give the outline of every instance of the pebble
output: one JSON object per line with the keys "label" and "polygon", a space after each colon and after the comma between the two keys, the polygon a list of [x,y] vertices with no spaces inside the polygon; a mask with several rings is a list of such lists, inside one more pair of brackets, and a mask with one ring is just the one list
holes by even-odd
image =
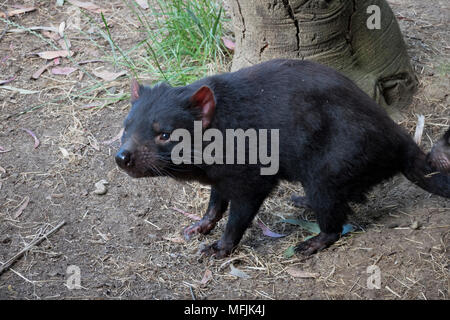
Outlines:
{"label": "pebble", "polygon": [[100,195],[105,195],[107,192],[108,191],[106,185],[109,183],[104,179],[103,179],[94,184],[96,189],[92,192],[95,194]]}
{"label": "pebble", "polygon": [[415,230],[419,229],[420,226],[418,221],[414,221],[410,226],[411,229]]}

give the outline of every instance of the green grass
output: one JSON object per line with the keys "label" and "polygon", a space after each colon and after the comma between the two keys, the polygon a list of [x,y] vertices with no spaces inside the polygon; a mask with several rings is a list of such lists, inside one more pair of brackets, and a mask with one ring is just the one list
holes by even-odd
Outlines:
{"label": "green grass", "polygon": [[[93,14],[85,10],[81,10],[83,16],[91,27],[95,29],[94,33],[88,33],[80,30],[81,35],[88,38],[91,44],[100,50],[104,55],[103,59],[108,60],[117,70],[127,70],[130,77],[141,79],[151,79],[152,83],[166,81],[174,86],[185,85],[203,77],[207,75],[210,70],[214,71],[223,66],[226,60],[226,55],[222,42],[224,15],[223,9],[217,0],[149,0],[150,9],[143,10],[132,0],[123,0],[124,4],[129,8],[139,23],[139,29],[142,33],[141,40],[128,49],[124,49],[114,37],[106,16],[102,14],[100,23],[93,18]],[[129,98],[128,89],[124,92],[114,92],[108,88],[107,83],[98,79],[81,66],[78,66],[87,76],[90,81],[89,85],[78,91],[72,91],[67,94],[72,99],[86,99],[91,101],[95,100],[103,102],[103,107]],[[7,22],[30,33],[52,47],[53,50],[57,48],[54,44],[40,34],[9,21]],[[43,107],[47,104],[43,103],[16,114],[23,114]],[[64,101],[68,97],[63,95],[54,98],[50,102]],[[69,56],[69,60],[75,65],[75,61]]]}
{"label": "green grass", "polygon": [[[100,36],[109,44],[109,48],[105,48],[90,36],[91,41],[97,48],[101,49],[114,66],[118,69],[125,69],[129,71],[129,76],[136,78],[151,78],[152,82],[166,81],[174,86],[185,85],[207,75],[208,71],[216,69],[225,63],[226,56],[221,38],[223,33],[222,25],[224,20],[223,9],[216,0],[149,0],[150,8],[144,11],[133,1],[123,0],[139,23],[142,34],[142,40],[128,50],[123,49],[113,36],[106,17],[102,14],[102,25],[96,24],[88,14],[84,13],[85,16]],[[104,100],[106,105],[129,98],[128,92],[120,94],[112,93],[104,89],[105,96],[93,100]],[[92,86],[78,93],[73,93],[73,98],[89,98],[92,93],[103,87],[103,83],[97,81]],[[144,49],[145,54],[141,54]]]}
{"label": "green grass", "polygon": [[[223,9],[216,1],[204,0],[153,0],[150,12],[143,11],[134,1],[125,1],[139,22],[143,33],[141,41],[132,49],[126,52],[117,45],[110,33],[107,21],[102,17],[106,33],[104,37],[110,44],[115,64],[126,66],[136,78],[141,74],[151,74],[153,78],[157,75],[155,80],[168,82],[172,85],[185,85],[206,75],[211,65],[220,65],[224,63],[224,53],[221,39],[222,35]],[[141,48],[145,49],[146,55],[140,55],[134,56],[133,53]]]}

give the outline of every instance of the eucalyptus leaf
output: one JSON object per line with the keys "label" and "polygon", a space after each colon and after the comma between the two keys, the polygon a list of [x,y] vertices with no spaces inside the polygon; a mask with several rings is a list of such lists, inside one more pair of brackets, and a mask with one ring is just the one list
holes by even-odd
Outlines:
{"label": "eucalyptus leaf", "polygon": [[284,219],[280,221],[283,222],[291,224],[296,225],[297,225],[310,232],[313,233],[317,234],[320,233],[320,229],[317,223],[307,221],[299,219]]}
{"label": "eucalyptus leaf", "polygon": [[283,254],[285,258],[291,258],[295,253],[295,247],[293,246],[289,246],[284,252],[284,254]]}

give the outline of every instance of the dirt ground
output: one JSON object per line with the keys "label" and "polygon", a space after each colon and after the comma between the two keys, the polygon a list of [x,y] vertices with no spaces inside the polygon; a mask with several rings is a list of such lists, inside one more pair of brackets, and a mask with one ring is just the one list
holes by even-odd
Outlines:
{"label": "dirt ground", "polygon": [[[450,201],[427,193],[399,175],[372,191],[366,204],[353,207],[356,213],[349,220],[362,229],[344,237],[329,249],[307,258],[295,255],[287,259],[283,252],[309,234],[297,227],[279,222],[281,218],[298,217],[314,220],[313,213],[290,206],[288,199],[293,192],[301,192],[301,185],[282,184],[264,204],[258,216],[271,230],[288,236],[278,239],[266,237],[256,223],[247,231],[237,250],[227,259],[202,259],[198,253],[200,247],[219,238],[224,228],[225,218],[210,235],[196,238],[189,242],[181,242],[181,230],[194,221],[172,209],[177,208],[199,215],[205,211],[208,199],[208,187],[193,183],[180,183],[167,178],[133,180],[116,167],[113,156],[120,142],[101,143],[117,135],[130,105],[124,101],[98,108],[85,108],[90,101],[70,98],[67,93],[79,91],[93,82],[88,76],[81,79],[78,71],[67,76],[44,73],[35,81],[29,77],[47,61],[30,54],[53,49],[41,39],[29,33],[7,32],[0,41],[0,80],[17,76],[8,86],[39,92],[31,95],[0,88],[0,146],[11,151],[0,154],[0,262],[4,263],[40,234],[64,221],[65,225],[41,243],[33,247],[8,270],[0,275],[0,299],[193,299],[311,299],[449,299]],[[422,147],[426,151],[450,124],[450,38],[448,1],[389,0],[399,21],[420,85],[412,105],[401,112],[406,119],[400,123],[413,134],[418,113],[426,115]],[[58,26],[67,18],[69,6],[55,7],[55,1],[3,1],[0,8],[17,4],[38,6],[38,10],[9,19],[23,26]],[[135,21],[122,1],[95,1],[99,5],[115,9],[104,15],[111,22],[113,38],[126,49],[141,39]],[[108,52],[96,47],[84,36],[68,30],[75,61],[100,58]],[[374,264],[380,268],[381,289],[367,289],[367,267]],[[71,272],[68,266],[79,267],[82,288],[70,289]],[[115,92],[128,91],[128,80],[123,76],[109,85]],[[94,194],[94,184],[103,179],[107,180],[107,194]],[[287,272],[289,268],[317,274],[310,278],[293,277]],[[240,278],[230,274],[230,264],[247,274],[250,278]],[[85,64],[87,71],[102,67],[112,69],[106,62]],[[33,139],[23,128],[33,131],[40,140],[40,145],[34,150]],[[202,277],[210,272],[212,279],[202,284]],[[62,59],[62,66],[71,66],[70,60]],[[103,39],[98,43],[110,48]],[[30,113],[16,114],[34,108]]]}

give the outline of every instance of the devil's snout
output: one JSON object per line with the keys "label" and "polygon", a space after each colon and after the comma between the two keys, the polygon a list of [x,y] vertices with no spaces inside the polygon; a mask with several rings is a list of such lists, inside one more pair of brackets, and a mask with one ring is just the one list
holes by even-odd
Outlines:
{"label": "devil's snout", "polygon": [[125,169],[132,167],[133,165],[132,153],[129,150],[121,148],[118,152],[115,157],[115,160],[117,164],[120,168]]}

